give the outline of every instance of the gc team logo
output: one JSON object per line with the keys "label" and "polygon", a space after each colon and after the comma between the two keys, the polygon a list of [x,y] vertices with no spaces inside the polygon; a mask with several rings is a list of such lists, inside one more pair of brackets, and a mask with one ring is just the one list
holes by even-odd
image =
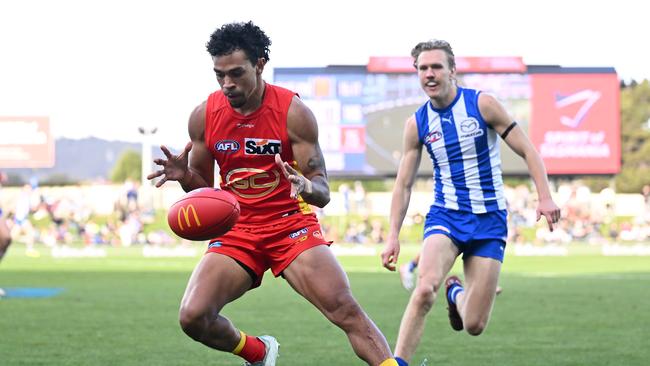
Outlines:
{"label": "gc team logo", "polygon": [[239,168],[229,171],[226,175],[225,180],[226,186],[230,188],[235,194],[243,198],[258,198],[263,197],[271,193],[280,184],[280,174],[276,169],[269,172],[261,169],[251,168]]}
{"label": "gc team logo", "polygon": [[[190,219],[190,214],[191,212],[195,222],[198,228],[201,226],[195,207],[191,203],[190,205],[181,207],[177,213],[177,217],[178,223],[180,230],[185,230],[184,225],[183,227],[183,222],[185,222],[187,228],[192,227],[192,223]],[[181,219],[184,218],[184,220]]]}
{"label": "gc team logo", "polygon": [[222,140],[215,143],[214,147],[217,152],[229,153],[233,153],[239,150],[240,148],[240,143],[234,140]]}

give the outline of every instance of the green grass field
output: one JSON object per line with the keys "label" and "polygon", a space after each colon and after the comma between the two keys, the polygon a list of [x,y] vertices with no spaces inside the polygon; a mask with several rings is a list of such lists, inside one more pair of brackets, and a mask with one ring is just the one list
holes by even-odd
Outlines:
{"label": "green grass field", "polygon": [[[39,258],[25,257],[23,247],[15,245],[0,266],[0,288],[64,288],[63,292],[52,298],[0,298],[0,365],[242,365],[238,357],[213,351],[185,336],[177,324],[178,304],[191,271],[198,258],[143,258],[140,248],[109,249],[107,258],[55,259],[45,253]],[[627,366],[648,364],[650,357],[650,257],[605,257],[585,250],[566,257],[507,257],[501,279],[504,292],[498,297],[489,328],[479,338],[452,331],[448,324],[444,302],[436,304],[429,316],[424,337],[412,364],[417,365],[426,357],[429,365],[582,365],[589,366],[606,365]],[[361,365],[349,346],[343,333],[332,325],[283,281],[267,275],[262,286],[226,308],[223,313],[249,334],[273,334],[282,344],[278,365]],[[378,257],[339,257],[348,272],[355,296],[385,334],[390,344],[394,345],[399,322],[409,294],[400,286],[398,275],[380,270]],[[403,259],[409,258],[418,248],[409,246],[403,249]]]}

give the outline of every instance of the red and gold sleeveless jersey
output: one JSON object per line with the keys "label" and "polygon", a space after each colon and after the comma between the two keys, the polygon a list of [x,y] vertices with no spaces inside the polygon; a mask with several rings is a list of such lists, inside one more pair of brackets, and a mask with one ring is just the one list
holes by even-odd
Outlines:
{"label": "red and gold sleeveless jersey", "polygon": [[230,191],[237,197],[241,208],[239,223],[261,223],[277,219],[290,214],[299,213],[313,215],[308,205],[300,198],[296,200],[290,198],[291,185],[275,162],[274,154],[280,154],[283,161],[287,161],[295,167],[295,162],[287,131],[287,116],[290,104],[295,93],[289,90],[266,83],[264,96],[261,106],[251,114],[244,116],[233,109],[222,91],[213,92],[208,98],[206,109],[205,143],[219,166],[220,184],[221,189]]}

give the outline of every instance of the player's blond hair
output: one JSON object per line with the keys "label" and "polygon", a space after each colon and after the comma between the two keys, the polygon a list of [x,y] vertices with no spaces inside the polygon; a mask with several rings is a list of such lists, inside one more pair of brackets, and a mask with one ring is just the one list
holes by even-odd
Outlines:
{"label": "player's blond hair", "polygon": [[417,60],[420,54],[425,51],[436,50],[441,50],[445,52],[447,56],[448,63],[451,70],[454,70],[456,66],[455,63],[455,56],[452,49],[451,45],[447,41],[434,39],[418,43],[412,50],[411,55],[414,60],[414,65],[417,69]]}

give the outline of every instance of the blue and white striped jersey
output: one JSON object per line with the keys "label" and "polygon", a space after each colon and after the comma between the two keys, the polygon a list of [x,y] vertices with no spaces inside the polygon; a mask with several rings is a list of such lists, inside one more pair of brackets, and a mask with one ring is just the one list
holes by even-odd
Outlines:
{"label": "blue and white striped jersey", "polygon": [[457,98],[445,109],[435,109],[429,101],[419,108],[415,114],[419,138],[426,148],[433,163],[434,171],[434,201],[433,205],[449,209],[477,213],[483,213],[506,209],[501,168],[501,162],[498,135],[494,129],[486,124],[479,112],[478,105],[479,90],[458,87]]}

